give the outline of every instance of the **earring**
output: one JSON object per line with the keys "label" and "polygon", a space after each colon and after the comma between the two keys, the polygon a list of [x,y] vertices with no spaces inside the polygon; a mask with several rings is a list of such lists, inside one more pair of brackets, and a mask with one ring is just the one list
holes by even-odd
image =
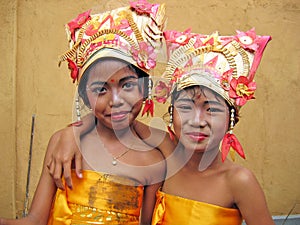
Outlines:
{"label": "earring", "polygon": [[231,109],[230,121],[230,125],[229,132],[232,133],[233,131],[235,118],[234,115],[235,112],[234,109]]}
{"label": "earring", "polygon": [[[228,154],[231,149],[237,152],[241,157],[245,159],[245,155],[242,147],[240,143],[236,137],[233,133],[234,124],[235,118],[235,110],[233,109],[231,109],[230,121],[230,125],[229,130],[225,135],[223,138],[221,146],[222,160],[224,162]],[[231,154],[232,159],[234,160],[234,156],[235,155]]]}
{"label": "earring", "polygon": [[175,135],[173,131],[172,132],[173,118],[173,106],[172,103],[169,107],[169,111],[168,109],[170,117],[168,127],[167,127],[169,134],[171,140],[173,141],[175,139]]}
{"label": "earring", "polygon": [[75,106],[77,121],[70,124],[67,126],[75,126],[77,127],[82,125],[83,123],[81,119],[81,115],[79,101],[78,95],[75,100]]}
{"label": "earring", "polygon": [[146,112],[148,116],[149,114],[149,112],[152,117],[153,117],[154,107],[154,103],[152,99],[152,80],[150,76],[149,75],[148,86],[148,98],[146,99],[144,103],[145,103],[144,108],[142,112],[142,117]]}

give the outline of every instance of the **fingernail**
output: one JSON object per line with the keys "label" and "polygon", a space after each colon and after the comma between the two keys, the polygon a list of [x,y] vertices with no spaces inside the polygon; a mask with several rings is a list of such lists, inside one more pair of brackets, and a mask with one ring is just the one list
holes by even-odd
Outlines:
{"label": "fingernail", "polygon": [[84,177],[83,176],[82,173],[79,173],[78,176],[80,178]]}

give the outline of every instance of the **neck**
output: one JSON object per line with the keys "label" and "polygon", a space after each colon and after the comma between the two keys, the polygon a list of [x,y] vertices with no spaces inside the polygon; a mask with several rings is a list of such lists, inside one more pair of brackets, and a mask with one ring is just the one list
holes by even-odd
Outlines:
{"label": "neck", "polygon": [[200,171],[200,172],[210,168],[213,168],[218,167],[219,164],[222,163],[221,160],[221,155],[219,150],[217,149],[212,150],[203,152],[199,152],[195,151],[192,155],[188,162],[187,161],[186,168],[187,168],[191,170]]}
{"label": "neck", "polygon": [[130,140],[135,136],[135,132],[132,125],[120,130],[114,130],[105,126],[101,125],[103,124],[98,123],[96,127],[96,129],[100,137],[103,138],[107,139],[109,141],[113,141]]}

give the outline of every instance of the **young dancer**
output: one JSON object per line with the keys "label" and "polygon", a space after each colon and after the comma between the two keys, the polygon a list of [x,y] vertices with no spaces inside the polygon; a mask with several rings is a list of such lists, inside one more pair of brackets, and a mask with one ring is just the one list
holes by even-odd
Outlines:
{"label": "young dancer", "polygon": [[[47,224],[150,224],[155,202],[155,194],[164,178],[165,170],[164,158],[158,150],[145,144],[136,133],[133,124],[142,107],[143,100],[147,97],[150,70],[154,68],[156,63],[156,56],[160,47],[165,20],[164,15],[164,5],[150,4],[144,1],[142,5],[132,2],[130,6],[91,16],[89,11],[81,14],[67,25],[71,45],[71,49],[61,57],[61,61],[68,61],[72,79],[78,83],[78,92],[84,103],[92,112],[95,122],[92,127],[81,139],[81,146],[83,158],[83,164],[82,179],[78,179],[73,171],[71,175],[75,184],[73,188],[65,191],[57,190],[54,182],[48,171],[45,163],[43,169],[28,216],[19,220],[0,219],[0,224],[34,224],[38,225]],[[57,141],[54,135],[50,141],[44,161],[47,162],[53,151],[52,143]],[[79,105],[76,105],[78,120],[72,126],[81,126],[82,122],[80,118]]]}
{"label": "young dancer", "polygon": [[[232,130],[238,121],[240,108],[254,97],[256,86],[254,75],[260,62],[264,49],[270,38],[269,36],[258,36],[253,29],[247,32],[238,31],[236,36],[219,36],[217,32],[210,36],[172,31],[166,32],[165,36],[169,52],[169,59],[164,77],[165,81],[160,81],[156,89],[159,102],[165,102],[167,97],[171,96],[170,115],[170,123],[169,128],[172,139],[177,140],[177,148],[182,150],[181,159],[187,159],[187,163],[176,173],[166,179],[161,190],[157,194],[157,201],[152,223],[153,225],[198,224],[218,224],[227,225],[241,224],[243,218],[247,225],[264,224],[274,224],[268,209],[263,192],[253,173],[247,169],[227,159],[227,154],[237,152],[242,158],[246,157],[241,145]],[[174,133],[170,130],[173,124]]]}

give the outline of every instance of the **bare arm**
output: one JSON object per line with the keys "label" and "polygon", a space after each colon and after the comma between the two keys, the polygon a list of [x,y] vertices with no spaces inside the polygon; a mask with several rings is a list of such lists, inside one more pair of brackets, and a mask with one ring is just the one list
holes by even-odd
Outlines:
{"label": "bare arm", "polygon": [[235,201],[247,225],[255,225],[260,224],[269,225],[273,225],[275,224],[269,212],[264,194],[256,178],[252,172],[245,168],[243,168],[234,175],[231,183]]}
{"label": "bare arm", "polygon": [[[57,136],[56,141],[51,144],[51,148],[54,149],[47,162],[47,166],[49,171],[53,178],[57,187],[64,190],[61,178],[62,172],[66,182],[67,186],[72,189],[71,170],[72,164],[72,160],[75,159],[75,167],[76,173],[79,178],[81,177],[82,160],[82,156],[79,147],[79,140],[80,136],[90,130],[94,125],[94,116],[90,114],[83,118],[83,125],[78,127],[67,127],[53,134]],[[151,128],[143,123],[136,121],[135,124],[135,128],[138,135],[148,144],[158,149],[162,152],[165,157],[169,156],[173,151],[174,147],[174,143],[170,139],[168,134],[164,131],[155,128]]]}
{"label": "bare arm", "polygon": [[49,145],[53,150],[48,159],[47,164],[49,171],[54,180],[57,187],[64,190],[61,178],[62,172],[66,182],[67,186],[72,189],[72,184],[71,173],[72,161],[74,158],[76,174],[80,179],[82,176],[81,172],[82,168],[82,157],[81,152],[79,147],[80,145],[80,136],[85,133],[89,131],[95,124],[94,118],[93,114],[89,114],[83,118],[83,125],[78,127],[73,126],[67,127],[59,131],[54,134],[56,137],[54,142]]}
{"label": "bare arm", "polygon": [[34,196],[29,212],[27,216],[21,219],[16,220],[12,219],[0,219],[0,225],[46,225],[48,220],[49,215],[53,199],[56,191],[56,187],[54,182],[52,178],[49,173],[45,163],[53,152],[52,143],[56,141],[57,136],[53,135],[49,142],[44,162],[42,173],[36,190]]}
{"label": "bare arm", "polygon": [[166,159],[169,155],[171,155],[173,151],[175,148],[175,144],[170,138],[168,133],[162,130],[156,128],[150,127],[141,122],[137,121],[135,121],[134,126],[135,129],[140,138],[146,143],[151,146],[160,150]]}
{"label": "bare arm", "polygon": [[140,224],[143,225],[151,225],[152,217],[155,205],[156,199],[156,193],[159,188],[163,184],[161,183],[163,182],[151,185],[145,187],[144,190],[143,204],[141,214],[141,219]]}

